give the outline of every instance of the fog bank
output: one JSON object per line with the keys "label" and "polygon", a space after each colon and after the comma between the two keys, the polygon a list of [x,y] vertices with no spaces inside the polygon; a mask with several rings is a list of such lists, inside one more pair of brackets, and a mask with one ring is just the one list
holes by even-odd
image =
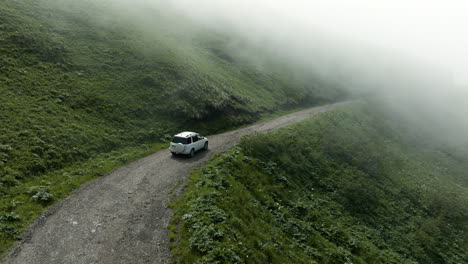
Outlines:
{"label": "fog bank", "polygon": [[[210,29],[228,37],[235,49],[236,42],[245,43],[237,49],[242,53],[246,43],[256,50],[260,50],[287,65],[297,72],[315,74],[357,94],[371,94],[386,102],[395,112],[416,120],[426,120],[441,134],[468,142],[468,120],[465,116],[468,111],[468,45],[468,2],[463,0],[396,0],[392,1],[376,0],[308,0],[239,0],[235,1],[225,0],[86,0],[72,5],[82,5],[92,2],[119,14],[120,18],[138,17],[139,10],[151,7],[158,11],[155,16],[162,14],[173,18],[174,24],[179,20],[189,19],[192,23]],[[168,31],[175,28],[168,25]],[[148,29],[152,25],[143,25]],[[250,56],[254,62],[255,56]]]}
{"label": "fog bank", "polygon": [[350,1],[335,0],[323,1],[314,0],[310,1],[244,0],[235,1],[209,0],[192,1],[186,0],[172,0],[169,4],[183,15],[218,31],[236,35],[254,45],[262,47],[273,55],[281,58],[287,63],[305,70],[317,72],[326,78],[337,80],[344,88],[357,92],[371,92],[387,102],[397,112],[415,120],[423,120],[433,124],[433,128],[446,137],[467,141],[468,123],[466,116],[468,112],[468,18],[468,2],[460,0],[436,1],[432,0],[426,1],[417,0],[411,1],[356,0]]}
{"label": "fog bank", "polygon": [[[336,0],[322,1],[314,0],[310,1],[294,0],[289,1],[267,0],[241,0],[237,1],[209,0],[192,1],[186,0],[172,0],[167,3],[197,21],[219,29],[228,28],[236,30],[239,35],[255,42],[268,41],[274,44],[283,44],[283,48],[294,47],[299,48],[303,45],[303,50],[313,49],[317,42],[330,41],[325,45],[340,46],[349,50],[370,49],[393,56],[398,55],[428,65],[446,70],[455,85],[468,85],[468,20],[468,2],[460,0],[436,1],[432,0],[424,1],[419,0],[409,1],[358,0],[348,1]],[[336,52],[347,55],[345,50],[327,50]],[[284,49],[278,51],[290,53]]]}

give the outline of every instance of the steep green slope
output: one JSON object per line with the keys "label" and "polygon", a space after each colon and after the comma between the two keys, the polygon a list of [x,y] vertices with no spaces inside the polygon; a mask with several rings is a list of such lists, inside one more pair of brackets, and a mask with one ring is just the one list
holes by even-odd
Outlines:
{"label": "steep green slope", "polygon": [[184,194],[174,204],[175,214],[171,228],[172,251],[178,263],[466,263],[468,259],[468,176],[468,163],[466,157],[452,155],[429,138],[423,138],[425,132],[414,128],[368,104],[361,103],[323,114],[301,123],[266,135],[257,135],[245,138],[239,146],[215,158],[192,176]]}
{"label": "steep green slope", "polygon": [[58,200],[84,181],[98,176],[124,161],[137,157],[161,147],[158,143],[164,142],[177,131],[191,129],[207,134],[223,130],[256,120],[261,113],[336,100],[342,96],[341,92],[312,77],[299,77],[286,68],[257,52],[259,64],[252,63],[235,48],[237,41],[195,25],[171,12],[153,7],[133,5],[124,6],[125,1],[4,0],[0,6],[0,255],[39,212],[53,200]]}
{"label": "steep green slope", "polygon": [[241,60],[237,61],[228,54],[228,40],[182,21],[175,25],[170,15],[159,15],[158,10],[133,10],[135,18],[127,18],[128,14],[119,9],[104,11],[100,5],[87,2],[76,4],[65,1],[60,6],[53,1],[5,1],[0,8],[0,84],[1,94],[0,101],[2,125],[0,143],[11,149],[3,161],[3,170],[14,170],[22,176],[38,174],[78,160],[84,160],[95,154],[147,142],[159,142],[177,130],[194,126],[197,120],[209,121],[217,126],[203,126],[204,133],[212,132],[255,120],[260,112],[270,111],[285,106],[317,103],[337,98],[339,94],[332,89],[315,89],[304,80],[298,82],[286,73],[263,72]]}

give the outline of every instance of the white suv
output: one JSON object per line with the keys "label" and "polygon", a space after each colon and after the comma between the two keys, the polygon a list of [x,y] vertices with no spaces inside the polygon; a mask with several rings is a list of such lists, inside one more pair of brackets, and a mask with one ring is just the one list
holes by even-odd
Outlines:
{"label": "white suv", "polygon": [[174,136],[169,148],[170,152],[174,155],[179,154],[189,154],[192,158],[195,154],[195,152],[202,149],[207,150],[208,148],[208,139],[202,136],[197,133],[191,132],[183,132]]}

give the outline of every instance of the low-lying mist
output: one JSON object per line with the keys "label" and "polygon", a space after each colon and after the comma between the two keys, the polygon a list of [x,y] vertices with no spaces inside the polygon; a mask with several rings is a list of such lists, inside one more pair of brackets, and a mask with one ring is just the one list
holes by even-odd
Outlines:
{"label": "low-lying mist", "polygon": [[179,0],[92,0],[70,4],[69,9],[93,3],[115,14],[119,20],[139,21],[141,27],[150,31],[152,26],[139,19],[139,12],[153,10],[155,16],[166,15],[173,23],[167,26],[167,31],[176,30],[177,21],[182,19],[232,39],[232,48],[240,55],[248,53],[248,57],[255,63],[256,59],[250,51],[261,50],[274,59],[283,63],[301,74],[314,74],[331,81],[354,94],[376,97],[396,113],[413,122],[422,124],[421,129],[428,130],[448,142],[467,144],[468,120],[465,116],[468,112],[468,37],[468,3],[462,0],[396,1],[376,1],[366,0],[344,1],[337,0],[319,1],[240,0],[236,1],[218,0],[201,0],[197,1]]}
{"label": "low-lying mist", "polygon": [[276,56],[302,71],[314,71],[329,79],[336,80],[344,88],[353,92],[373,94],[385,102],[396,112],[409,120],[418,121],[424,124],[425,129],[432,129],[431,134],[439,134],[446,141],[467,142],[468,122],[465,116],[468,110],[468,19],[465,14],[468,10],[468,4],[463,1],[370,1],[366,0],[348,1],[263,1],[196,1],[177,0],[171,2],[174,7],[194,20],[220,31],[227,29],[253,44],[262,46]]}

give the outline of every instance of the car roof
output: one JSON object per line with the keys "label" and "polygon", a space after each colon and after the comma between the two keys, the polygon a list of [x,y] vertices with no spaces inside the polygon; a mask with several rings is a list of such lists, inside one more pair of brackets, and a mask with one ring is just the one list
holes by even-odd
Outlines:
{"label": "car roof", "polygon": [[182,132],[178,134],[174,135],[177,137],[187,137],[192,136],[198,134],[194,132],[190,132],[186,131],[187,132]]}

